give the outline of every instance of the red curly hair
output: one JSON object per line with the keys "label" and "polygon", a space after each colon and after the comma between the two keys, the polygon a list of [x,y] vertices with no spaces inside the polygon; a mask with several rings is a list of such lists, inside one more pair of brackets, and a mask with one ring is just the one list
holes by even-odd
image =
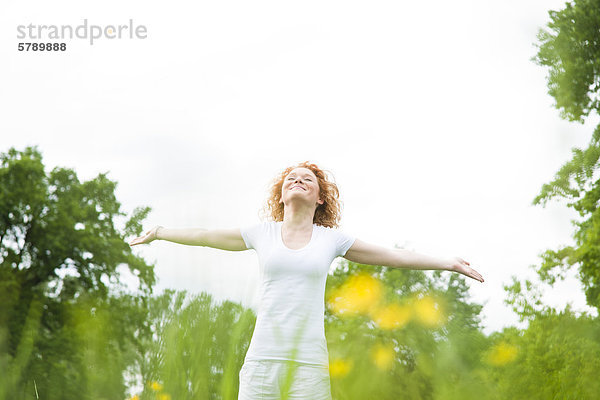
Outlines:
{"label": "red curly hair", "polygon": [[[339,191],[332,174],[329,171],[320,169],[317,165],[308,161],[304,161],[296,165],[288,167],[279,173],[272,181],[269,191],[269,196],[263,210],[264,215],[270,217],[275,221],[283,221],[284,211],[284,204],[280,202],[283,183],[286,176],[294,169],[300,167],[310,169],[315,175],[318,181],[319,189],[319,196],[325,202],[317,206],[313,219],[313,223],[326,227],[337,228],[341,217],[341,200],[339,200]],[[327,176],[331,174],[331,180]]]}

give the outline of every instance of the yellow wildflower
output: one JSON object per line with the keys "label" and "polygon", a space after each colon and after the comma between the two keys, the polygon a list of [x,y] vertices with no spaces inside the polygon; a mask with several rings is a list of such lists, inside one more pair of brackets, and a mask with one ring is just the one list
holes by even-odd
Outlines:
{"label": "yellow wildflower", "polygon": [[352,369],[353,365],[353,360],[346,360],[339,358],[330,362],[329,369],[331,377],[341,377],[347,375],[350,370]]}
{"label": "yellow wildflower", "polygon": [[371,354],[371,357],[375,365],[381,370],[387,370],[391,368],[393,364],[395,355],[395,351],[392,345],[387,345],[379,344],[373,347]]}
{"label": "yellow wildflower", "polygon": [[504,341],[501,341],[492,347],[490,351],[487,356],[487,362],[492,365],[499,366],[504,365],[513,361],[514,361],[517,355],[518,351],[517,347]]}
{"label": "yellow wildflower", "polygon": [[372,314],[372,318],[380,328],[388,330],[402,327],[410,320],[412,312],[411,308],[407,306],[404,306],[394,303],[378,309],[375,309]]}
{"label": "yellow wildflower", "polygon": [[437,328],[446,323],[446,317],[442,309],[441,304],[434,299],[431,295],[427,295],[414,301],[414,308],[415,314],[419,321],[424,325],[431,328]]}
{"label": "yellow wildflower", "polygon": [[349,278],[341,287],[336,289],[328,299],[328,304],[334,313],[339,315],[365,313],[379,302],[382,292],[382,285],[379,280],[366,273],[360,273]]}

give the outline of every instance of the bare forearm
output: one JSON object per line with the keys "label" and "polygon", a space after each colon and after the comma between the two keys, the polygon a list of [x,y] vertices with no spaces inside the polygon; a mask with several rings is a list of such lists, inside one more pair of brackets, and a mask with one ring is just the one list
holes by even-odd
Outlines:
{"label": "bare forearm", "polygon": [[356,263],[394,268],[414,269],[425,270],[445,270],[459,273],[484,283],[483,277],[476,271],[470,267],[470,263],[459,257],[442,258],[434,257],[414,252],[406,249],[388,248],[365,242],[357,238],[343,257],[349,260]]}
{"label": "bare forearm", "polygon": [[203,233],[206,232],[206,229],[198,228],[183,228],[177,229],[160,227],[157,231],[157,239],[160,240],[170,241],[175,243],[194,246],[205,246]]}
{"label": "bare forearm", "polygon": [[390,267],[397,268],[417,269],[424,270],[451,270],[451,264],[449,260],[418,253],[405,249],[393,249],[395,254],[394,261]]}

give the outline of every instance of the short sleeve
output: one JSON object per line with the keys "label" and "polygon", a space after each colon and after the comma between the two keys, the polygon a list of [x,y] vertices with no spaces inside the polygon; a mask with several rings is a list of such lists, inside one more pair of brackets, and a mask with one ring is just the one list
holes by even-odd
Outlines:
{"label": "short sleeve", "polygon": [[345,256],[348,250],[354,243],[356,238],[352,235],[343,231],[339,230],[333,230],[336,234],[336,256]]}
{"label": "short sleeve", "polygon": [[240,232],[243,239],[248,249],[256,249],[258,246],[258,244],[265,233],[267,228],[266,222],[261,222],[244,226],[240,228]]}

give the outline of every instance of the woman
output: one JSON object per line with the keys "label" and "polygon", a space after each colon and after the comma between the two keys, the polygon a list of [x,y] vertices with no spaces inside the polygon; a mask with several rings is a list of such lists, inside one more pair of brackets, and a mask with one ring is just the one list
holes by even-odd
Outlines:
{"label": "woman", "polygon": [[460,257],[440,259],[401,249],[387,248],[365,242],[337,229],[340,216],[339,192],[337,187],[318,166],[307,161],[286,169],[274,180],[265,210],[272,220],[236,229],[207,230],[203,229],[168,229],[161,226],[154,227],[143,236],[133,239],[129,245],[143,244],[158,239],[182,244],[204,246],[233,251],[255,249],[259,258],[260,274],[260,303],[252,339],[239,375],[240,381],[239,400],[254,399],[331,399],[327,346],[324,331],[324,293],[327,274],[332,262],[338,255],[356,263],[400,268],[423,269],[442,269],[460,273],[483,283],[483,277]]}

